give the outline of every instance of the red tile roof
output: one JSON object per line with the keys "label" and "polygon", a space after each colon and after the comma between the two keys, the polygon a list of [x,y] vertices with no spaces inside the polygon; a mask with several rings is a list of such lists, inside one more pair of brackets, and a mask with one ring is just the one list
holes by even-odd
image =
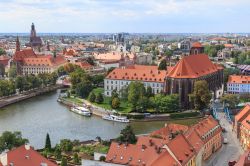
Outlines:
{"label": "red tile roof", "polygon": [[228,79],[228,83],[232,83],[245,84],[250,84],[250,76],[236,75],[230,75]]}
{"label": "red tile roof", "polygon": [[231,44],[224,44],[225,48],[233,48],[235,47]]}
{"label": "red tile roof", "polygon": [[199,123],[194,125],[194,127],[199,136],[201,137],[208,133],[209,131],[219,125],[218,121],[217,121],[211,116],[208,117],[200,121]]}
{"label": "red tile roof", "polygon": [[36,57],[36,55],[33,50],[34,49],[23,49],[25,50],[16,51],[14,55],[14,60],[17,61],[23,60],[23,58],[34,57]]}
{"label": "red tile roof", "polygon": [[[48,160],[36,151],[31,147],[26,149],[25,145],[24,145],[22,146],[21,146],[8,152],[7,153],[7,165],[11,165],[9,164],[12,163],[15,165],[13,166],[40,166],[42,162],[47,164],[47,166],[56,166],[58,165]],[[3,162],[2,160],[1,162]]]}
{"label": "red tile roof", "polygon": [[202,48],[203,47],[201,43],[199,42],[194,42],[193,44],[192,42],[192,47],[197,48]]}
{"label": "red tile roof", "polygon": [[170,135],[172,134],[170,133],[183,132],[183,133],[186,132],[188,130],[188,126],[177,124],[166,124],[165,127],[162,128],[151,133],[149,134],[152,136],[159,136],[164,139],[169,141],[169,138],[171,141]]}
{"label": "red tile roof", "polygon": [[93,66],[86,61],[82,61],[84,62],[76,62],[75,64],[82,68],[83,69],[87,69],[85,70],[92,68]]}
{"label": "red tile roof", "polygon": [[8,65],[8,61],[10,60],[10,57],[5,55],[1,55],[0,58],[0,64],[3,64],[4,66]]}
{"label": "red tile roof", "polygon": [[195,150],[185,137],[183,134],[179,134],[171,141],[167,144],[168,147],[171,151],[176,157],[179,162],[183,165],[187,164],[188,161],[193,157],[194,157],[195,153],[196,153]]}
{"label": "red tile roof", "polygon": [[66,61],[63,56],[58,56],[55,58],[54,58],[50,55],[38,55],[35,57],[31,57],[23,58],[23,61],[25,65],[34,66],[56,66],[61,65],[66,63]]}
{"label": "red tile roof", "polygon": [[235,120],[238,122],[242,122],[250,113],[250,105],[248,104],[235,116]]}
{"label": "red tile roof", "polygon": [[168,77],[175,78],[197,78],[206,75],[216,72],[222,68],[217,65],[212,63],[206,54],[200,54],[198,55],[192,55],[183,57],[173,68],[167,75]]}
{"label": "red tile roof", "polygon": [[203,146],[204,144],[204,143],[201,138],[198,134],[194,127],[190,127],[192,128],[188,128],[190,129],[184,134],[187,139],[191,145],[195,148],[196,152],[199,152]]}
{"label": "red tile roof", "polygon": [[137,81],[154,82],[159,82],[163,83],[167,72],[166,70],[158,70],[158,67],[156,66],[151,66],[137,65],[133,66],[135,67],[125,68],[117,68],[115,69],[106,76],[106,79],[123,80],[132,80]]}

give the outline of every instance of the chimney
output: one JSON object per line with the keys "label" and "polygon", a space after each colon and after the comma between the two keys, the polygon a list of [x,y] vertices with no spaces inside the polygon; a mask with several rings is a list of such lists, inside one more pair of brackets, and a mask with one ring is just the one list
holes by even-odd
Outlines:
{"label": "chimney", "polygon": [[25,148],[26,150],[30,150],[30,144],[25,144]]}

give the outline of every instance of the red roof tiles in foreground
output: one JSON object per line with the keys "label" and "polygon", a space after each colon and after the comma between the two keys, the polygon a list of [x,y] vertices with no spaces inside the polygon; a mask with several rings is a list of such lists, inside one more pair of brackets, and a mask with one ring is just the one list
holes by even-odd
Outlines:
{"label": "red roof tiles in foreground", "polygon": [[182,165],[183,165],[187,164],[190,159],[194,157],[195,153],[196,153],[195,150],[185,137],[183,134],[179,134],[171,141],[167,144],[168,147],[177,159],[181,164]]}
{"label": "red roof tiles in foreground", "polygon": [[192,55],[183,57],[173,68],[167,75],[168,77],[175,78],[196,78],[213,73],[218,71],[218,70],[222,69],[221,67],[211,62],[207,55],[203,54],[200,54],[196,55]]}
{"label": "red roof tiles in foreground", "polygon": [[158,67],[156,66],[149,66],[139,65],[135,65],[135,66],[127,68],[117,68],[115,69],[110,73],[106,77],[106,79],[123,80],[132,80],[137,81],[154,82],[164,82],[164,79],[167,73],[167,71],[165,70],[158,70]]}
{"label": "red roof tiles in foreground", "polygon": [[241,122],[245,119],[246,119],[247,116],[250,115],[250,105],[247,104],[235,117],[235,119],[237,122]]}
{"label": "red roof tiles in foreground", "polygon": [[25,65],[34,66],[56,66],[61,65],[65,63],[66,63],[66,61],[63,56],[58,56],[55,58],[50,55],[38,55],[40,56],[32,57],[23,58],[23,61]]}
{"label": "red roof tiles in foreground", "polygon": [[[12,162],[14,166],[41,166],[42,163],[46,163],[47,165],[48,166],[56,166],[58,165],[48,160],[36,151],[31,147],[28,145],[24,145],[22,146],[21,146],[8,152],[7,153],[7,165],[11,165]],[[4,161],[1,161],[4,166],[6,164],[2,162]]]}

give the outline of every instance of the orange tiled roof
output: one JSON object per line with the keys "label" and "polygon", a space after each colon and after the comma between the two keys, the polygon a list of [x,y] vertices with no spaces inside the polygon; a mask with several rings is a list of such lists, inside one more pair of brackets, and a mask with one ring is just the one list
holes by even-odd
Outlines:
{"label": "orange tiled roof", "polygon": [[250,105],[247,104],[236,116],[235,114],[235,118],[236,122],[242,122],[250,113]]}
{"label": "orange tiled roof", "polygon": [[86,61],[82,61],[84,62],[76,62],[75,64],[82,68],[83,69],[88,69],[94,67]]}
{"label": "orange tiled roof", "polygon": [[31,149],[27,149],[26,150],[25,145],[24,145],[8,152],[7,153],[7,165],[11,165],[9,164],[12,163],[15,165],[13,166],[35,166],[35,165],[39,166],[42,164],[40,163],[45,163],[49,166],[57,166],[57,164],[55,164],[52,162],[48,160],[36,151],[31,147],[29,148]]}
{"label": "orange tiled roof", "polygon": [[236,75],[230,75],[228,79],[228,83],[232,83],[245,84],[250,84],[250,76]]}
{"label": "orange tiled roof", "polygon": [[219,70],[223,68],[213,63],[212,63],[206,54],[200,54],[198,55],[192,55],[183,57],[173,68],[167,75],[168,77],[175,78],[196,78],[213,73],[218,71]]}
{"label": "orange tiled roof", "polygon": [[235,47],[231,44],[224,44],[225,48],[233,48]]}
{"label": "orange tiled roof", "polygon": [[194,42],[193,44],[192,42],[192,47],[198,48],[202,48],[203,47],[201,43],[199,42]]}
{"label": "orange tiled roof", "polygon": [[249,130],[250,130],[250,114],[242,121],[242,125]]}
{"label": "orange tiled roof", "polygon": [[[106,162],[114,163],[119,164],[137,166],[135,165],[140,165],[151,166],[152,163],[162,154],[167,152],[166,150],[159,147],[153,146],[155,145],[147,146],[129,144],[125,145],[126,144],[121,144],[114,142],[113,141],[106,157]],[[158,148],[159,148],[161,149],[158,151]]]}
{"label": "orange tiled roof", "polygon": [[219,125],[218,121],[217,121],[211,116],[208,117],[200,121],[198,124],[194,125],[195,129],[200,137],[204,136],[206,134],[212,129]]}
{"label": "orange tiled roof", "polygon": [[165,127],[162,128],[151,133],[149,134],[152,136],[160,136],[165,139],[168,140],[169,140],[169,137],[171,133],[182,132],[184,133],[185,132],[188,130],[188,126],[177,124],[166,124]]}
{"label": "orange tiled roof", "polygon": [[25,65],[34,66],[56,66],[66,63],[65,58],[61,56],[56,56],[58,57],[54,58],[50,55],[44,56],[42,55],[38,55],[40,56],[33,57],[23,58],[23,61]]}
{"label": "orange tiled roof", "polygon": [[229,39],[222,37],[215,37],[217,38],[213,38],[210,40],[219,41],[227,41]]}
{"label": "orange tiled roof", "polygon": [[36,57],[36,55],[33,50],[34,49],[23,49],[25,50],[16,51],[14,55],[14,60],[19,61],[24,59],[22,58],[35,57]]}
{"label": "orange tiled roof", "polygon": [[195,150],[192,146],[184,136],[183,134],[179,134],[171,141],[167,144],[167,145],[172,152],[176,157],[181,164],[184,165],[196,154]]}
{"label": "orange tiled roof", "polygon": [[133,66],[135,67],[123,68],[117,68],[115,69],[106,76],[106,79],[125,80],[143,81],[148,82],[164,82],[164,79],[167,73],[167,71],[165,70],[158,70],[158,67],[156,66],[151,66],[137,65]]}
{"label": "orange tiled roof", "polygon": [[195,148],[196,152],[199,152],[202,147],[203,147],[204,143],[201,138],[198,134],[194,127],[190,127],[192,128],[188,128],[190,129],[184,134],[187,139],[194,148]]}

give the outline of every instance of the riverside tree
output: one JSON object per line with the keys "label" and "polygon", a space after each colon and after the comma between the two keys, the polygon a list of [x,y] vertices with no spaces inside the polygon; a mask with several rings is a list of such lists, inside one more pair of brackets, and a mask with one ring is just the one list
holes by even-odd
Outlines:
{"label": "riverside tree", "polygon": [[127,126],[122,130],[121,131],[120,135],[117,139],[117,141],[124,143],[128,143],[135,144],[137,140],[132,128],[129,124],[128,126]]}
{"label": "riverside tree", "polygon": [[194,105],[195,109],[200,110],[208,107],[209,104],[212,96],[209,90],[207,81],[203,80],[199,81],[196,81],[194,84],[194,90],[192,94],[190,94],[191,101],[195,104]]}

